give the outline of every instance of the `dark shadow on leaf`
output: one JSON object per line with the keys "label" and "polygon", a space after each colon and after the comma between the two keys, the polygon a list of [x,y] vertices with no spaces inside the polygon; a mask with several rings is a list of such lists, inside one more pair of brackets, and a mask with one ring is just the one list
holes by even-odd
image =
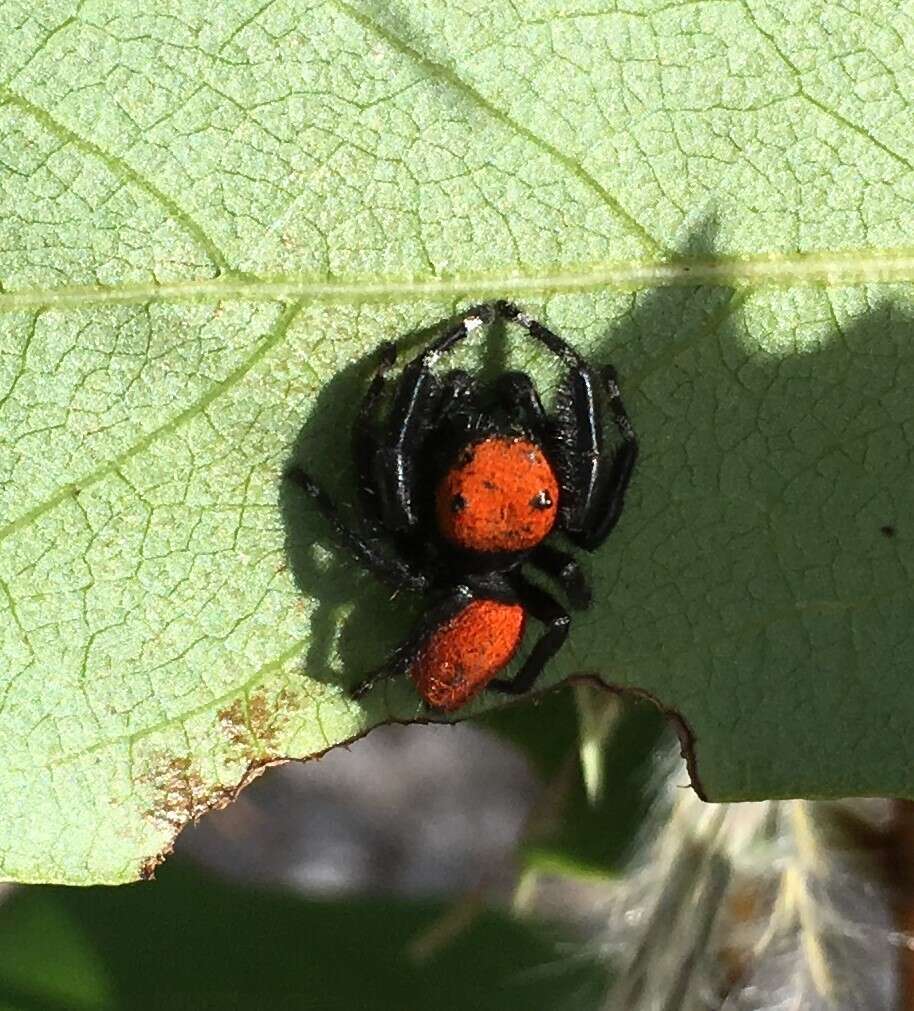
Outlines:
{"label": "dark shadow on leaf", "polygon": [[[914,699],[908,685],[914,660],[911,534],[906,528],[914,511],[914,399],[914,319],[887,303],[867,309],[839,328],[821,325],[831,315],[829,294],[806,289],[794,297],[803,308],[782,327],[760,315],[779,300],[760,295],[750,313],[717,312],[718,323],[685,335],[646,331],[641,339],[660,340],[658,353],[634,361],[630,374],[638,380],[633,400],[644,450],[630,508],[624,560],[608,585],[609,608],[619,614],[612,661],[627,686],[642,688],[685,716],[693,732],[703,786],[712,799],[914,792],[910,774]],[[753,343],[757,327],[766,336],[766,348]]]}

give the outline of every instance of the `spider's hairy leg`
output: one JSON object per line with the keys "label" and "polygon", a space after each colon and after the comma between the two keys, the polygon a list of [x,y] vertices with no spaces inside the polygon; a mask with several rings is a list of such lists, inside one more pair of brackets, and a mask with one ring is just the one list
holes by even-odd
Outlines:
{"label": "spider's hairy leg", "polygon": [[602,462],[603,477],[599,488],[593,497],[581,531],[573,538],[580,546],[592,551],[601,545],[612,531],[621,516],[626,492],[632,477],[639,450],[637,439],[623,402],[616,372],[612,366],[606,366],[602,371],[602,378],[610,409],[617,429],[622,439],[621,445],[617,448],[608,466]]}
{"label": "spider's hairy leg", "polygon": [[567,342],[512,303],[505,301],[498,301],[492,304],[492,310],[496,316],[515,323],[520,326],[562,360],[565,365],[570,368],[587,368],[587,363],[579,353]]}
{"label": "spider's hairy leg", "polygon": [[547,627],[534,646],[518,673],[510,680],[501,679],[490,682],[489,688],[505,694],[521,694],[529,690],[540,675],[548,662],[558,651],[565,642],[570,628],[571,618],[565,609],[548,593],[518,574],[512,574],[508,580],[516,595],[517,600],[529,615]]}
{"label": "spider's hairy leg", "polygon": [[380,515],[377,490],[372,473],[372,462],[378,447],[376,431],[378,405],[384,388],[386,374],[395,362],[397,353],[395,344],[385,341],[377,349],[377,362],[374,373],[361,402],[358,413],[352,427],[351,441],[361,503],[370,522],[378,520]]}
{"label": "spider's hairy leg", "polygon": [[421,592],[428,588],[430,580],[427,575],[401,560],[385,555],[377,539],[364,535],[344,522],[335,503],[310,475],[299,467],[293,466],[285,471],[284,476],[309,496],[331,527],[338,542],[352,554],[358,562],[384,582],[397,589],[408,589]]}
{"label": "spider's hairy leg", "polygon": [[568,343],[513,304],[505,301],[498,301],[492,305],[496,316],[515,323],[559,358],[569,371],[560,389],[555,418],[547,419],[543,427],[546,432],[560,470],[564,500],[562,507],[562,525],[566,531],[577,533],[584,528],[590,505],[598,486],[603,435],[598,403],[598,379],[586,360]]}
{"label": "spider's hairy leg", "polygon": [[[581,355],[565,341],[511,303],[502,301],[494,303],[493,309],[496,314],[519,325],[561,359],[570,369],[560,394],[560,406],[554,432],[555,445],[562,469],[563,484],[568,486],[572,499],[563,509],[565,529],[578,545],[592,551],[606,539],[618,521],[638,454],[637,439],[623,403],[616,372],[612,366],[606,366],[598,376]],[[608,462],[604,459],[602,422],[600,417],[598,388],[601,384],[607,397],[608,405],[623,442]]]}
{"label": "spider's hairy leg", "polygon": [[428,344],[424,350],[405,367],[398,383],[386,432],[373,455],[371,471],[378,498],[383,523],[390,531],[401,532],[414,528],[418,524],[417,503],[419,492],[416,486],[418,475],[413,461],[425,437],[434,427],[440,415],[442,404],[455,398],[456,391],[452,383],[442,383],[432,371],[433,365],[457,344],[492,319],[492,310],[487,306],[478,306],[464,314],[459,323]]}

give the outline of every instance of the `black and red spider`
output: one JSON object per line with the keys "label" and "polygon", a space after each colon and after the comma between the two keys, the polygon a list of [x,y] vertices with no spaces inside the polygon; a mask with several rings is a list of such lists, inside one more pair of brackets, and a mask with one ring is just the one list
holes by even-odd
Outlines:
{"label": "black and red spider", "polygon": [[[386,420],[379,417],[386,375],[396,359],[396,346],[387,342],[379,348],[379,363],[355,419],[352,436],[363,522],[357,530],[342,520],[334,503],[306,472],[295,466],[285,474],[311,498],[354,558],[390,585],[429,594],[430,606],[412,636],[396,650],[379,671],[354,688],[353,697],[363,695],[378,678],[410,673],[427,705],[446,712],[458,708],[487,686],[513,695],[527,691],[568,636],[571,616],[551,594],[522,575],[522,565],[532,565],[560,584],[574,610],[588,607],[592,594],[574,557],[546,541],[560,531],[573,545],[593,552],[616,526],[639,451],[612,366],[594,369],[567,343],[513,305],[502,301],[469,309],[457,325],[434,340],[402,370]],[[432,368],[459,342],[497,317],[515,323],[559,358],[568,371],[559,388],[553,413],[547,415],[532,380],[522,372],[505,372],[486,387],[465,371],[453,370],[440,377]],[[493,680],[520,648],[528,615],[546,627],[513,680]],[[622,440],[610,453],[604,449],[602,413],[605,403]]]}

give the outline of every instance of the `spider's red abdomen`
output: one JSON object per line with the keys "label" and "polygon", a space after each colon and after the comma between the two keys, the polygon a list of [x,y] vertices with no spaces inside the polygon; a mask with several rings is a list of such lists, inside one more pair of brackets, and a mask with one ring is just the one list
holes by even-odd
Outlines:
{"label": "spider's red abdomen", "polygon": [[488,438],[465,448],[454,465],[443,477],[436,491],[436,513],[439,529],[448,540],[464,549],[482,552],[521,551],[532,548],[550,533],[556,520],[559,494],[559,485],[555,472],[540,446],[525,438],[498,436]]}
{"label": "spider's red abdomen", "polygon": [[457,709],[485,687],[488,682],[511,661],[521,642],[525,623],[524,609],[519,605],[484,599],[475,599],[430,635],[410,671],[420,695],[431,707],[446,711]]}

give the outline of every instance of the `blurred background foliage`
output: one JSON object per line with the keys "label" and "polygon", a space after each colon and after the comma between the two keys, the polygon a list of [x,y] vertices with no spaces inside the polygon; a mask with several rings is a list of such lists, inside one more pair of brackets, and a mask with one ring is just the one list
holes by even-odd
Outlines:
{"label": "blurred background foliage", "polygon": [[[478,726],[383,727],[348,749],[336,750],[320,761],[271,770],[226,810],[208,815],[180,838],[176,851],[158,870],[155,881],[114,888],[23,886],[6,891],[0,911],[0,1009],[209,1008],[597,1008],[605,987],[605,967],[580,945],[579,909],[586,896],[553,889],[544,900],[546,915],[539,916],[529,887],[540,869],[587,880],[611,873],[644,810],[645,773],[663,719],[651,705],[627,705],[602,753],[604,787],[591,803],[581,773],[575,689],[551,692],[535,705],[516,705],[485,717]],[[599,693],[616,710],[615,696]]]}
{"label": "blurred background foliage", "polygon": [[561,1007],[575,992],[599,993],[594,966],[561,963],[547,934],[515,923],[505,912],[479,912],[472,924],[427,958],[412,955],[409,946],[442,914],[441,902],[356,897],[321,901],[223,882],[185,859],[177,858],[162,871],[156,883],[107,888],[23,887],[7,901],[0,922],[0,1005],[4,1009],[219,1008],[437,1009]]}
{"label": "blurred background foliage", "polygon": [[387,726],[316,761],[273,768],[224,810],[210,813],[184,832],[154,881],[116,887],[17,886],[0,894],[0,1011],[114,1011],[151,1008],[394,1009],[573,1011],[906,1011],[912,1004],[910,845],[914,830],[909,804],[875,800],[703,804],[690,789],[674,732],[654,705],[578,683],[461,725]]}

